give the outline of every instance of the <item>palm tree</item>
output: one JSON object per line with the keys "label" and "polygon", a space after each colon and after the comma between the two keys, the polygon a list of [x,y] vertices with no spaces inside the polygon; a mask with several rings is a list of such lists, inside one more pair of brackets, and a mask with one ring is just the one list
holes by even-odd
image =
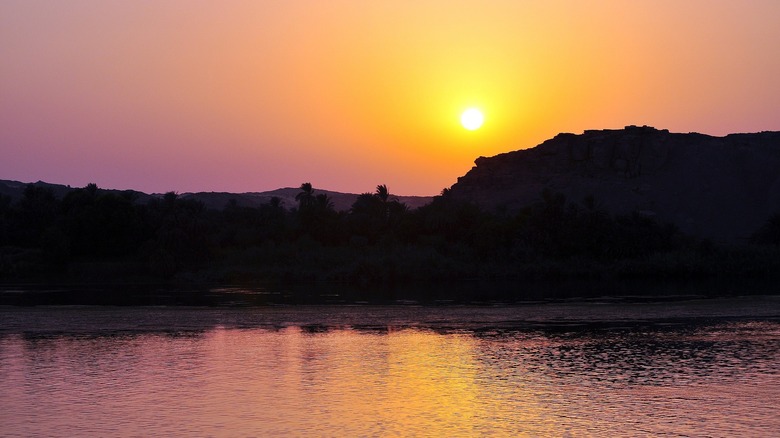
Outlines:
{"label": "palm tree", "polygon": [[314,204],[319,212],[324,212],[333,210],[334,206],[333,202],[331,200],[325,193],[316,195]]}
{"label": "palm tree", "polygon": [[309,207],[313,205],[314,201],[314,190],[310,182],[306,182],[301,184],[300,189],[302,191],[295,196],[296,201],[298,201],[299,205],[299,209],[304,209]]}
{"label": "palm tree", "polygon": [[386,203],[388,199],[389,195],[389,191],[386,185],[382,184],[376,187],[376,193],[375,191],[376,196],[384,202]]}
{"label": "palm tree", "polygon": [[358,196],[350,212],[350,217],[353,227],[358,233],[375,240],[382,234],[392,233],[394,227],[398,225],[404,215],[407,211],[407,206],[394,198],[390,200],[390,194],[386,185],[382,184],[377,186],[375,193],[364,193]]}
{"label": "palm tree", "polygon": [[386,205],[376,193],[364,193],[359,195],[352,205],[349,215],[349,222],[353,233],[365,237],[374,242],[384,229],[386,221]]}
{"label": "palm tree", "polygon": [[268,203],[273,209],[277,209],[282,208],[283,202],[280,197],[274,196],[273,196]]}

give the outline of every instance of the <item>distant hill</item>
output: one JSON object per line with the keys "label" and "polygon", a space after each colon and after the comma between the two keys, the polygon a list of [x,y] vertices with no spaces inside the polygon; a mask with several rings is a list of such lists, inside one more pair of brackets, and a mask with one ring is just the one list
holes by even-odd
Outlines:
{"label": "distant hill", "polygon": [[[29,183],[25,183],[17,181],[7,180],[0,180],[0,196],[6,196],[10,197],[12,201],[16,201],[22,197],[25,188]],[[51,184],[40,181],[31,184],[37,186],[50,188],[56,197],[60,198],[73,189],[69,186]]]}
{"label": "distant hill", "polygon": [[[29,184],[39,187],[47,188],[51,190],[55,197],[61,199],[69,192],[78,188],[67,185],[55,184],[39,181],[33,183],[29,183],[10,180],[0,180],[0,196],[8,196],[14,202],[22,198],[25,188]],[[102,192],[119,193],[128,192],[133,193],[136,198],[136,202],[141,203],[145,203],[159,195],[151,195],[132,190],[120,190],[99,188]]]}
{"label": "distant hill", "polygon": [[477,159],[474,167],[451,187],[450,194],[457,199],[472,201],[486,208],[515,211],[539,199],[543,189],[564,194],[568,201],[579,202],[591,194],[600,206],[613,213],[637,212],[676,224],[683,232],[721,242],[742,242],[774,213],[780,213],[780,132],[738,134],[716,137],[695,133],[673,133],[648,127],[630,126],[619,130],[589,130],[579,135],[564,133],[546,141],[536,147]]}
{"label": "distant hill", "polygon": [[[225,192],[209,192],[183,193],[179,196],[184,199],[193,199],[204,203],[207,208],[216,209],[221,209],[234,199],[239,206],[256,207],[269,202],[274,197],[279,197],[285,207],[292,208],[298,206],[295,197],[301,190],[297,188],[281,188],[272,191],[260,192],[233,193]],[[325,190],[315,189],[315,194],[324,193],[328,195],[332,201],[336,210],[341,211],[348,211],[357,198],[358,194],[336,192]],[[7,180],[0,180],[0,195],[9,196],[12,201],[16,201],[22,197],[25,188],[29,183]],[[432,197],[416,196],[395,196],[391,194],[391,197],[407,204],[412,210],[431,202]],[[76,188],[65,185],[53,184],[40,181],[31,184],[51,189],[56,197],[61,198]],[[163,194],[148,194],[136,191],[131,191],[136,198],[136,202],[145,203],[154,198],[160,198]],[[120,193],[124,191],[99,188],[103,191]]]}
{"label": "distant hill", "polygon": [[[210,192],[184,193],[180,195],[186,199],[196,199],[202,202],[209,208],[220,209],[225,207],[230,200],[235,200],[238,205],[254,207],[268,203],[274,196],[281,199],[283,206],[290,208],[297,206],[296,195],[302,191],[298,188],[289,187],[263,192],[230,193],[224,192]],[[315,194],[327,194],[337,211],[348,211],[359,195],[351,193],[344,193],[326,190],[315,189]],[[406,203],[409,208],[415,209],[431,202],[432,197],[416,196],[396,196],[391,193],[391,198],[397,199],[401,202]]]}

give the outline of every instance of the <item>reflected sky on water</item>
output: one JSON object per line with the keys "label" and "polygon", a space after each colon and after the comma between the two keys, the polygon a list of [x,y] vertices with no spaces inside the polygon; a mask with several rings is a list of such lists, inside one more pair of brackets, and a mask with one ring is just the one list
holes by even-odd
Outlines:
{"label": "reflected sky on water", "polygon": [[[321,307],[273,309],[59,308],[0,308],[0,419],[4,436],[282,436],[459,436],[504,435],[549,436],[662,436],[666,435],[767,436],[780,430],[777,411],[780,406],[780,320],[773,298],[752,299],[751,303],[724,300],[678,305],[599,306],[578,304],[513,308]],[[754,307],[764,312],[754,318],[746,313]]]}

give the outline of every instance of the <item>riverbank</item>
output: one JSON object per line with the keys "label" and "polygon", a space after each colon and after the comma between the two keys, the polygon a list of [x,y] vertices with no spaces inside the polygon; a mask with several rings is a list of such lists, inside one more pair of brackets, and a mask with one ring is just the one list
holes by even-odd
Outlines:
{"label": "riverbank", "polygon": [[22,306],[71,305],[244,307],[290,305],[423,305],[430,306],[453,305],[479,305],[484,306],[541,303],[581,302],[586,303],[617,303],[670,302],[723,297],[754,296],[768,296],[780,294],[780,283],[774,280],[756,279],[721,279],[703,280],[652,280],[644,279],[622,280],[569,279],[521,281],[513,280],[475,280],[436,282],[408,282],[403,284],[363,287],[332,281],[279,281],[232,283],[173,282],[97,283],[19,283],[0,285],[0,305]]}

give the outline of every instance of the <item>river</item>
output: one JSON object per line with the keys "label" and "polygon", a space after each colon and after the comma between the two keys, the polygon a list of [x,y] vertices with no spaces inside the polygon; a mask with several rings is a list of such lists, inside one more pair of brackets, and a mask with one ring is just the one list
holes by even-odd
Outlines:
{"label": "river", "polygon": [[666,436],[778,436],[780,426],[780,296],[757,296],[654,303],[570,302],[496,306],[290,306],[239,308],[70,306],[0,307],[0,435],[9,437],[48,436]]}

